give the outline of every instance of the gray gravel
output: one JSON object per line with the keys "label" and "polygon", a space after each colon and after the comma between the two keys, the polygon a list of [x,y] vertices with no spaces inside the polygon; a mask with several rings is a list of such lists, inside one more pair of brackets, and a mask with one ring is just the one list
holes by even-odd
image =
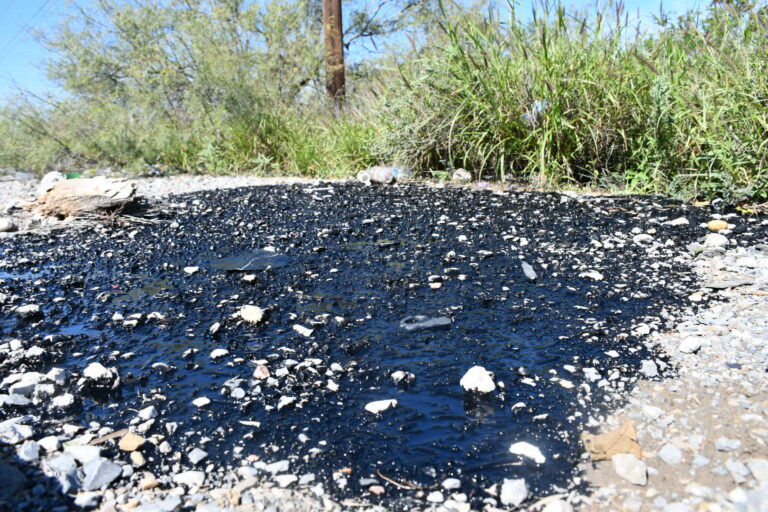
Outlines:
{"label": "gray gravel", "polygon": [[[701,310],[678,321],[668,331],[653,333],[646,341],[668,352],[678,370],[678,377],[658,382],[642,380],[629,397],[627,405],[607,418],[598,419],[603,432],[616,428],[628,418],[634,420],[648,473],[647,484],[637,485],[622,480],[610,464],[584,462],[583,477],[595,492],[587,496],[571,496],[579,509],[592,511],[613,510],[640,511],[672,510],[681,511],[768,511],[768,364],[768,252],[764,246],[706,253],[692,261],[701,279],[702,291],[690,297],[693,303],[710,294],[715,300]],[[714,281],[736,287],[709,286]]]}

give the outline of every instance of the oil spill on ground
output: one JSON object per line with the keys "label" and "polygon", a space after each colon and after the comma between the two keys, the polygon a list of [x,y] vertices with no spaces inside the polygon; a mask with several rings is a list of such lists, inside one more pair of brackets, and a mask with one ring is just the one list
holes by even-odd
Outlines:
{"label": "oil spill on ground", "polygon": [[[695,285],[684,247],[707,233],[698,225],[712,212],[641,198],[574,199],[563,195],[438,189],[414,185],[372,188],[346,183],[321,190],[280,186],[205,192],[176,198],[164,224],[124,229],[106,227],[0,240],[0,342],[18,338],[47,350],[39,361],[3,361],[0,378],[21,364],[41,372],[57,366],[71,370],[73,394],[77,375],[93,360],[118,369],[122,385],[107,397],[84,396],[73,410],[35,409],[48,422],[98,423],[118,429],[130,424],[139,409],[155,404],[159,414],[148,433],[168,434],[165,424],[179,424],[168,440],[181,458],[151,452],[148,463],[158,471],[192,467],[185,454],[196,445],[209,452],[205,464],[238,466],[252,454],[267,462],[290,459],[292,474],[314,473],[337,496],[361,495],[379,473],[430,488],[447,477],[458,477],[469,496],[483,498],[481,489],[507,478],[525,478],[534,494],[544,495],[567,486],[579,456],[578,436],[591,414],[621,400],[622,388],[631,386],[641,360],[654,357],[630,332],[633,322],[661,326],[666,315],[684,306]],[[486,367],[503,386],[485,397],[463,392],[458,381],[473,364]],[[540,465],[507,451],[511,444],[520,440],[538,446],[548,459]],[[237,319],[239,308],[248,303],[266,310],[266,319],[256,326]],[[44,317],[34,321],[19,319],[13,309],[32,302],[41,306]],[[363,410],[366,402],[396,398],[397,406],[377,416]],[[739,244],[758,236],[749,223],[737,220]],[[395,370],[413,373],[415,382],[397,385],[390,376]],[[271,371],[270,379],[254,379],[254,369],[263,363]],[[637,230],[652,231],[652,242],[633,243]],[[532,264],[538,278],[527,279],[520,262]],[[662,223],[683,216],[691,224],[672,226]],[[191,402],[202,395],[212,400],[200,409]],[[387,499],[414,493],[390,488]],[[230,353],[214,360],[208,355],[220,347]],[[0,420],[22,411],[0,411]]]}

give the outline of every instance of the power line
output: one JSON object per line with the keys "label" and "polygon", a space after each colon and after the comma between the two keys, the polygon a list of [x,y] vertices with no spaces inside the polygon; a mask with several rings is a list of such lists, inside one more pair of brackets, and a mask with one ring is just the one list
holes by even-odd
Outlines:
{"label": "power line", "polygon": [[47,6],[51,0],[46,0],[35,12],[29,19],[12,37],[0,50],[0,61],[6,58],[14,48],[13,44],[19,36],[23,34],[24,32],[33,28],[32,24],[35,19]]}
{"label": "power line", "polygon": [[15,0],[9,0],[6,4],[4,8],[0,12],[0,18],[2,18],[11,6],[14,4]]}

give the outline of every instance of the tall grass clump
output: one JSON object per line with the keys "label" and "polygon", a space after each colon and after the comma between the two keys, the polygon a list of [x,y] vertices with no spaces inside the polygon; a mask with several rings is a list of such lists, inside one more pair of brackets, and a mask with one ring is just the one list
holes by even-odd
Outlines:
{"label": "tall grass clump", "polygon": [[504,10],[483,15],[470,13],[443,22],[445,44],[426,49],[421,58],[400,66],[399,79],[379,105],[380,135],[376,148],[380,156],[422,169],[470,168],[477,175],[530,180],[541,185],[595,185],[648,193],[666,193],[698,197],[767,198],[766,163],[768,152],[768,11],[765,7],[715,4],[703,13],[687,13],[674,22],[660,18],[652,29],[635,29],[619,3],[594,12],[576,13],[542,3],[529,19],[521,17],[512,3]]}

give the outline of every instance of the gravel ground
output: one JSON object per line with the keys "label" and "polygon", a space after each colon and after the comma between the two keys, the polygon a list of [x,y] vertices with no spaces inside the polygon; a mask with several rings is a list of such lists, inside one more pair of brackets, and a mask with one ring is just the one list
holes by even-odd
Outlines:
{"label": "gravel ground", "polygon": [[[579,510],[730,510],[747,511],[768,510],[768,397],[766,393],[768,358],[768,248],[759,246],[754,248],[716,249],[699,254],[693,261],[702,283],[702,293],[691,296],[694,303],[709,295],[715,298],[695,313],[662,326],[648,328],[647,342],[665,350],[677,372],[676,377],[658,380],[651,367],[644,369],[649,378],[636,386],[627,398],[626,405],[595,425],[597,431],[610,431],[629,419],[633,420],[643,458],[619,457],[595,463],[584,459],[581,491],[528,504],[530,510],[560,511]],[[172,485],[168,476],[145,474],[139,484],[95,493],[80,493],[79,504],[97,506],[101,510],[132,510],[153,511],[176,510],[182,506],[202,511],[237,510],[337,510],[343,506],[365,508],[360,502],[335,503],[326,496],[313,495],[310,491],[291,491],[260,483],[246,475],[231,475],[228,487],[212,490],[196,486]],[[311,180],[183,176],[136,180],[139,194],[157,196],[208,189],[291,182],[307,182]],[[8,206],[33,196],[36,182],[5,181],[0,183],[0,214],[7,213],[22,230],[52,223]],[[467,511],[470,507],[457,496],[434,509]]]}

